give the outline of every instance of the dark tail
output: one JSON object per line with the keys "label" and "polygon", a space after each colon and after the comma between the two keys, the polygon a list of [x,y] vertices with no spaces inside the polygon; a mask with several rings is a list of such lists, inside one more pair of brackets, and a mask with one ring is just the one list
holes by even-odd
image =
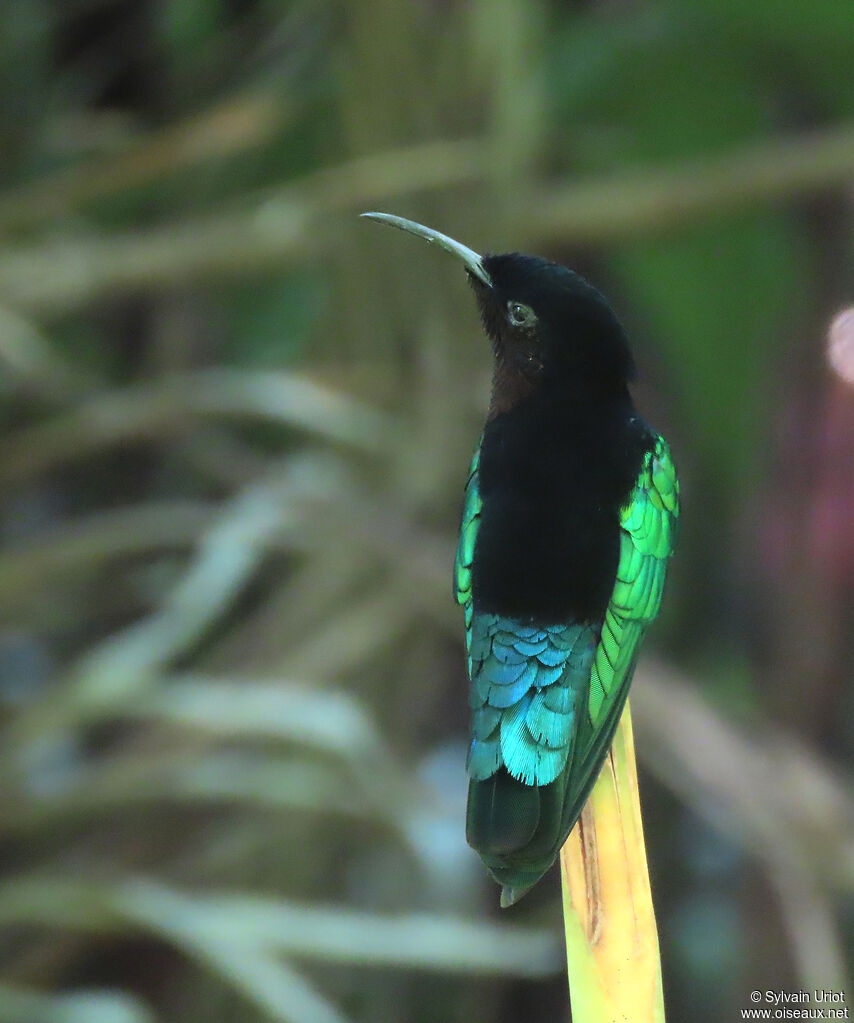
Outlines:
{"label": "dark tail", "polygon": [[503,767],[484,781],[472,780],[469,786],[466,829],[467,842],[479,853],[490,872],[502,887],[501,906],[505,907],[514,904],[537,882],[553,863],[563,841],[563,800],[566,778],[560,777],[549,785],[537,787],[526,785],[514,778]]}

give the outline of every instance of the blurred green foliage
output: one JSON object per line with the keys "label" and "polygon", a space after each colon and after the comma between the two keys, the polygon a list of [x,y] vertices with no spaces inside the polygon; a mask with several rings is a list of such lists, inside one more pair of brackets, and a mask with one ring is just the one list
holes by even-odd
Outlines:
{"label": "blurred green foliage", "polygon": [[854,397],[823,369],[826,324],[851,297],[854,89],[850,0],[578,2],[376,0],[354,5],[277,0],[14,0],[0,6],[0,681],[3,877],[0,883],[0,1021],[66,1023],[177,1021],[501,1020],[567,1016],[556,892],[547,881],[513,914],[497,915],[495,893],[463,839],[466,704],[460,621],[450,598],[450,568],[461,489],[486,402],[490,362],[463,279],[454,263],[355,218],[372,207],[422,219],[485,251],[524,247],[569,262],[604,287],[634,336],[644,414],[670,438],[682,471],[686,526],[664,608],[633,695],[670,1019],[733,1019],[751,989],[841,988],[851,967],[854,824],[850,698],[854,596]]}

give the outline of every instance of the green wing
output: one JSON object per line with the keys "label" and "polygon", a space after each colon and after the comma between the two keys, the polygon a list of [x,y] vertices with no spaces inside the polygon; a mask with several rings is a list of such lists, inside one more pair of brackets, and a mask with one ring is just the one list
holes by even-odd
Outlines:
{"label": "green wing", "polygon": [[580,722],[575,757],[570,770],[564,807],[564,822],[570,828],[583,807],[614,734],[626,699],[644,635],[659,611],[668,561],[673,553],[678,532],[679,486],[669,447],[660,436],[653,449],[646,456],[630,499],[621,510],[620,555],[614,589],[604,619],[591,673],[587,712]]}
{"label": "green wing", "polygon": [[472,619],[472,583],[471,570],[482,505],[478,487],[478,473],[480,454],[479,446],[472,460],[465,490],[459,541],[454,565],[454,590],[456,601],[464,607],[467,652],[470,652]]}
{"label": "green wing", "polygon": [[647,628],[658,615],[668,559],[673,553],[676,536],[679,488],[669,449],[663,439],[659,437],[653,451],[646,456],[631,498],[621,511],[620,556],[614,590],[606,614],[591,676],[591,685],[588,709],[591,722],[595,728],[608,713],[610,705],[618,698],[618,690],[629,679],[640,642]]}

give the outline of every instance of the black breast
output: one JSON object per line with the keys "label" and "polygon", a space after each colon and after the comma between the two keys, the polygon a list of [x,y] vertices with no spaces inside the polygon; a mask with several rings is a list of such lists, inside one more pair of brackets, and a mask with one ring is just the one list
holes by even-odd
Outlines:
{"label": "black breast", "polygon": [[485,428],[481,449],[479,483],[483,507],[473,563],[473,595],[475,610],[511,616],[543,625],[576,620],[601,622],[612,591],[619,557],[619,512],[635,483],[645,453],[652,445],[652,434],[634,410],[627,392],[607,402],[568,401],[564,395],[549,401],[538,395],[490,421]]}

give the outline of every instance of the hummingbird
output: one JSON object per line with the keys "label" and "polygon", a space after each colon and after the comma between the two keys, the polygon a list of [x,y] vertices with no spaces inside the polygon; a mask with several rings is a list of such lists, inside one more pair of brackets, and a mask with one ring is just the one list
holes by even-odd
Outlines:
{"label": "hummingbird", "polygon": [[493,353],[492,389],[485,425],[468,472],[454,572],[454,593],[464,612],[471,717],[466,837],[500,887],[502,908],[515,904],[550,868],[581,813],[609,749],[626,700],[644,635],[659,611],[668,562],[674,550],[679,512],[679,484],[668,444],[639,416],[628,388],[637,372],[625,330],[606,298],[580,275],[557,262],[516,252],[483,255],[433,229],[391,214],[371,212],[362,215],[418,236],[455,256],[466,270]]}

